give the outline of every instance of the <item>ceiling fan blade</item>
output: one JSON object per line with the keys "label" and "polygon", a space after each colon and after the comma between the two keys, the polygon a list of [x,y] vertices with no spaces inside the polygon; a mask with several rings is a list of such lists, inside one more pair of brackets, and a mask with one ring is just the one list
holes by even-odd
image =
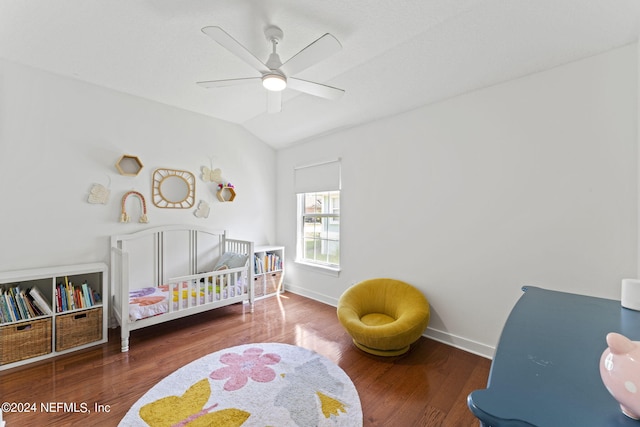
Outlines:
{"label": "ceiling fan blade", "polygon": [[219,27],[214,26],[203,27],[201,31],[218,43],[230,52],[260,72],[265,73],[270,71],[268,67],[231,36]]}
{"label": "ceiling fan blade", "polygon": [[267,91],[267,113],[279,113],[282,109],[282,91]]}
{"label": "ceiling fan blade", "polygon": [[207,88],[214,88],[232,86],[238,85],[247,84],[260,81],[262,79],[259,77],[252,77],[248,78],[227,79],[221,80],[205,81],[197,82],[196,84],[202,87]]}
{"label": "ceiling fan blade", "polygon": [[332,100],[337,100],[343,95],[345,91],[341,89],[326,85],[295,78],[288,78],[287,83],[287,87],[295,90],[316,96]]}
{"label": "ceiling fan blade", "polygon": [[325,59],[341,50],[342,46],[336,38],[330,34],[326,33],[296,54],[283,64],[280,68],[287,76],[293,75]]}

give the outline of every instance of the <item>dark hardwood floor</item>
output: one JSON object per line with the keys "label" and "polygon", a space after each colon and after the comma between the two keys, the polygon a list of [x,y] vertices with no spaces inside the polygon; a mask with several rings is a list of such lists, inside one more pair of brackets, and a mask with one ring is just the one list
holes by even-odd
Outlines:
{"label": "dark hardwood floor", "polygon": [[[5,413],[6,427],[52,426],[116,426],[132,404],[157,382],[183,365],[212,352],[237,345],[255,342],[279,342],[297,345],[316,351],[338,364],[353,379],[362,403],[364,426],[478,426],[477,422],[466,407],[466,397],[473,389],[485,388],[490,366],[489,360],[422,337],[407,354],[393,359],[371,356],[355,348],[337,320],[335,308],[288,292],[280,298],[270,298],[256,302],[255,313],[249,313],[246,306],[236,305],[132,332],[129,353],[120,353],[119,329],[109,330],[109,343],[26,366],[0,372],[0,402],[36,403],[37,412]],[[44,413],[40,410],[42,402],[59,412]],[[74,402],[79,405],[78,412],[67,411]],[[83,414],[83,402],[90,412]]]}

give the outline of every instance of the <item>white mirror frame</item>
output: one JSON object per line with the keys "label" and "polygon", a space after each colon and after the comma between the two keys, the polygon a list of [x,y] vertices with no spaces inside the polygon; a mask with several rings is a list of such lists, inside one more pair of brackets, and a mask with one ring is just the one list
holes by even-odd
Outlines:
{"label": "white mirror frame", "polygon": [[[161,208],[171,208],[184,209],[193,207],[195,200],[195,176],[190,172],[182,170],[166,169],[157,169],[153,172],[152,187],[152,201],[155,206]],[[185,183],[184,191],[179,194],[172,194],[176,189],[174,185],[173,189],[169,187],[171,182],[177,180],[181,180]]]}

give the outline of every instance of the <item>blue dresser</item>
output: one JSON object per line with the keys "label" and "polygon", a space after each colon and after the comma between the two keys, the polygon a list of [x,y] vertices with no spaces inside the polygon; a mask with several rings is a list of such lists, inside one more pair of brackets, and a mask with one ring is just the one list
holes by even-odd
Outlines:
{"label": "blue dresser", "polygon": [[549,427],[627,426],[640,427],[640,421],[635,421],[622,414],[618,404],[605,388],[599,375],[599,358],[607,346],[605,339],[608,332],[618,332],[633,340],[640,341],[640,312],[622,308],[619,301],[578,295],[532,287],[523,287],[524,293],[512,310],[503,329],[493,361],[486,389],[473,391],[468,397],[468,406],[484,427],[522,427],[526,426]]}

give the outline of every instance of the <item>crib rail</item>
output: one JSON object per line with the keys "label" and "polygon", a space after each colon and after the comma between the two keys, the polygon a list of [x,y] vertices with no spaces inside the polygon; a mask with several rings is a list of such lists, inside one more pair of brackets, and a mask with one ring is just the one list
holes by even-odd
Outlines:
{"label": "crib rail", "polygon": [[225,239],[225,252],[233,252],[237,253],[244,254],[250,257],[254,251],[254,246],[253,242],[240,240],[230,239]]}
{"label": "crib rail", "polygon": [[171,300],[168,305],[168,313],[179,311],[217,302],[223,302],[230,299],[237,298],[243,298],[243,295],[248,295],[249,285],[246,266],[222,271],[209,272],[170,279],[166,284]]}
{"label": "crib rail", "polygon": [[[128,293],[118,292],[116,290],[128,290],[128,254],[120,248],[112,247],[111,250],[111,267],[110,275],[112,283],[111,292],[111,303],[114,308],[112,312],[116,316],[118,323],[121,323],[119,307],[122,307],[128,311],[128,307],[123,307],[123,305],[128,305]],[[115,290],[113,284],[118,284],[119,286]]]}

